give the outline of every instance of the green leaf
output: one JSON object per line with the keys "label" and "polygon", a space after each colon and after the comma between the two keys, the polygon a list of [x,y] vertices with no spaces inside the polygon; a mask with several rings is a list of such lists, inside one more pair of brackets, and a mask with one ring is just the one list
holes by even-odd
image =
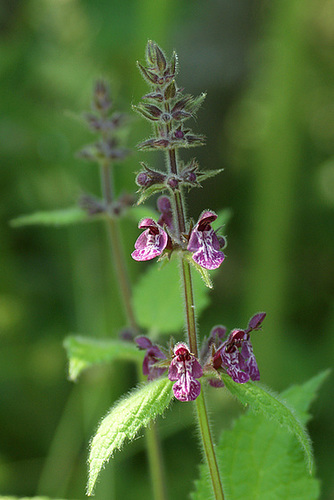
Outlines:
{"label": "green leaf", "polygon": [[310,473],[312,472],[313,464],[313,453],[309,437],[301,422],[296,416],[295,412],[284,403],[279,396],[264,388],[252,382],[248,382],[244,384],[235,383],[230,376],[226,374],[222,374],[222,378],[226,388],[239,399],[242,404],[250,406],[254,412],[261,413],[267,418],[275,421],[276,423],[285,428],[296,436],[303,448]]}
{"label": "green leaf", "polygon": [[26,215],[19,216],[11,221],[10,223],[12,227],[18,227],[32,225],[57,226],[64,226],[79,223],[92,221],[102,217],[100,213],[98,216],[88,216],[87,213],[78,207],[69,207],[69,208],[50,211],[42,211]]}
{"label": "green leaf", "polygon": [[320,372],[320,373],[302,385],[294,385],[284,391],[281,395],[283,399],[293,406],[297,413],[301,421],[305,424],[310,420],[311,416],[308,411],[311,404],[316,397],[319,390],[322,385],[326,379],[330,375],[331,371],[330,369]]}
{"label": "green leaf", "polygon": [[69,361],[69,376],[70,380],[75,381],[83,370],[93,365],[118,360],[123,360],[135,362],[140,362],[143,358],[143,352],[139,350],[134,343],[127,342],[119,340],[103,340],[86,337],[76,336],[69,336],[64,341],[64,346],[66,350]]}
{"label": "green leaf", "polygon": [[89,461],[89,476],[87,488],[87,494],[91,495],[93,491],[98,475],[105,464],[113,455],[115,451],[121,449],[125,441],[134,439],[138,432],[143,427],[147,427],[151,421],[164,412],[172,398],[172,382],[165,378],[160,378],[138,388],[118,401],[112,408],[100,424],[98,429],[91,442]]}
{"label": "green leaf", "polygon": [[[152,262],[148,268],[147,272],[143,274],[133,288],[133,303],[137,320],[142,328],[149,330],[153,334],[167,334],[179,332],[184,328],[184,311],[182,293],[178,263],[176,258],[172,258],[171,261],[160,267],[156,262]],[[209,302],[208,289],[204,287],[199,274],[193,273],[193,281],[196,311],[198,317],[207,306]]]}
{"label": "green leaf", "polygon": [[[224,488],[225,500],[243,500],[247,498],[258,500],[316,500],[319,495],[319,482],[307,473],[303,454],[297,441],[292,434],[276,424],[273,420],[268,420],[266,415],[249,411],[234,422],[233,428],[222,433],[216,450]],[[279,396],[295,409],[299,418],[304,422],[309,418],[308,409],[316,394],[329,372],[325,371],[300,386],[293,386]],[[191,495],[192,500],[206,500],[212,498],[212,491],[207,466],[203,464],[200,468],[200,478],[196,483],[196,489]]]}

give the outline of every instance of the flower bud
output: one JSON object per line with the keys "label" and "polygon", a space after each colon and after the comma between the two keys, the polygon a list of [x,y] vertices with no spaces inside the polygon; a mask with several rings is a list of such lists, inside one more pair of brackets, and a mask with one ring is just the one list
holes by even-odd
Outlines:
{"label": "flower bud", "polygon": [[167,184],[173,189],[177,189],[179,184],[179,179],[178,179],[175,177],[171,177],[169,178],[168,179]]}
{"label": "flower bud", "polygon": [[141,187],[145,187],[149,185],[151,182],[150,178],[149,177],[146,172],[140,172],[137,176],[135,181],[137,185]]}
{"label": "flower bud", "polygon": [[98,80],[95,84],[93,96],[93,100],[92,105],[93,109],[99,112],[106,113],[111,109],[112,105],[110,94],[110,90],[108,84],[103,80]]}

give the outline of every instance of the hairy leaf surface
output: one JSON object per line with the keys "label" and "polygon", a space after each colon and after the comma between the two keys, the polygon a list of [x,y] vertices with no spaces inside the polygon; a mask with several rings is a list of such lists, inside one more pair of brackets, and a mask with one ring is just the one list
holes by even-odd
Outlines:
{"label": "hairy leaf surface", "polygon": [[89,461],[89,476],[87,488],[87,494],[91,495],[93,491],[97,478],[101,470],[106,463],[113,455],[115,451],[121,449],[125,441],[134,439],[138,432],[143,427],[147,427],[151,421],[164,412],[171,400],[173,395],[172,390],[172,382],[165,378],[160,378],[138,388],[118,401],[111,409],[101,422],[94,437],[91,442]]}
{"label": "hairy leaf surface", "polygon": [[226,388],[234,395],[238,398],[243,405],[249,405],[254,412],[263,414],[266,418],[274,421],[281,426],[285,428],[296,436],[300,443],[304,451],[310,473],[312,471],[313,463],[313,453],[309,437],[303,425],[292,408],[286,405],[280,397],[272,392],[252,382],[241,384],[234,382],[229,375],[223,373],[222,378]]}
{"label": "hairy leaf surface", "polygon": [[[302,450],[294,436],[264,414],[255,413],[250,410],[234,422],[233,428],[222,432],[217,449],[217,457],[224,487],[225,500],[243,500],[248,497],[254,500],[316,500],[319,496],[319,481],[308,474]],[[280,395],[280,399],[287,402],[294,410],[304,425],[310,417],[308,410],[322,383],[328,375],[327,371],[321,373],[302,385],[293,386]],[[201,465],[200,470],[200,478],[196,483],[196,489],[191,495],[192,500],[207,500],[213,498],[207,465]]]}
{"label": "hairy leaf surface", "polygon": [[135,344],[119,340],[103,340],[86,337],[76,336],[70,336],[65,339],[64,344],[69,361],[69,378],[74,382],[83,370],[93,365],[116,360],[124,360],[136,362],[141,362],[144,356],[143,351],[139,351]]}

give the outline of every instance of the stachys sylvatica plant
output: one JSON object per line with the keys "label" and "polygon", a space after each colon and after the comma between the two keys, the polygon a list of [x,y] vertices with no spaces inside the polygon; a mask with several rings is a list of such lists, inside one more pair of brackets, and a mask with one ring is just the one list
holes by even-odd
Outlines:
{"label": "stachys sylvatica plant", "polygon": [[[64,224],[104,218],[110,235],[111,255],[115,267],[126,320],[119,339],[101,340],[72,336],[65,340],[72,380],[76,380],[82,371],[96,364],[121,359],[137,364],[140,384],[115,403],[99,424],[90,444],[87,494],[92,495],[103,467],[126,442],[135,438],[144,427],[154,496],[158,500],[167,499],[159,437],[156,420],[175,399],[194,406],[199,431],[198,436],[203,452],[203,460],[192,492],[184,492],[184,498],[190,495],[193,500],[222,499],[236,500],[255,499],[315,499],[319,497],[319,484],[312,474],[313,462],[311,445],[305,426],[310,416],[307,410],[328,372],[323,372],[302,385],[292,387],[279,396],[258,383],[260,373],[252,345],[252,337],[261,333],[266,313],[257,311],[250,320],[241,319],[242,328],[229,329],[222,325],[212,325],[211,332],[200,332],[200,313],[208,303],[207,288],[212,288],[210,271],[225,267],[226,237],[220,233],[227,219],[227,210],[216,213],[209,207],[202,207],[201,214],[188,214],[186,210],[186,194],[193,188],[204,187],[205,179],[220,174],[222,170],[203,170],[194,158],[187,160],[180,155],[181,150],[204,145],[204,136],[192,131],[188,125],[189,120],[195,116],[205,98],[204,93],[197,97],[187,94],[176,82],[178,63],[176,52],[169,59],[156,43],[149,41],[146,48],[146,62],[137,66],[150,88],[133,110],[152,123],[152,135],[138,145],[139,151],[160,151],[165,157],[165,171],[143,162],[136,176],[138,199],[135,205],[133,195],[123,194],[116,199],[113,187],[113,167],[126,157],[127,151],[120,146],[117,131],[124,123],[124,116],[114,112],[107,83],[101,80],[96,83],[93,94],[92,111],[83,117],[99,139],[81,150],[80,157],[99,164],[102,187],[102,199],[86,194],[80,200],[79,207],[60,212],[35,214],[17,219],[16,225],[29,223]],[[232,429],[223,430],[217,441],[211,430],[207,408],[207,390],[209,386],[220,392],[228,391],[249,409],[235,423]],[[138,219],[139,234],[133,249],[124,249],[121,239],[120,222],[130,213]],[[156,260],[145,267],[137,283],[131,286],[127,271],[127,259],[132,257],[137,262]],[[152,196],[156,197],[156,209],[138,207]],[[270,332],[265,332],[262,341],[270,343]],[[166,339],[172,332],[175,337]]]}

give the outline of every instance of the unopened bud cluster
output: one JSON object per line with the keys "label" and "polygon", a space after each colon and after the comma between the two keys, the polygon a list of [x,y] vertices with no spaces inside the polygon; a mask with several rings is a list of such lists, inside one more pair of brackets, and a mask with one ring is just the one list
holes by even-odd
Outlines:
{"label": "unopened bud cluster", "polygon": [[175,79],[177,68],[177,57],[175,51],[169,62],[161,49],[154,43],[149,41],[147,45],[146,54],[147,67],[139,63],[137,64],[143,76],[151,87],[151,92],[142,97],[143,101],[132,108],[148,120],[156,124],[158,131],[158,137],[152,137],[138,145],[141,150],[158,149],[172,149],[185,147],[198,146],[204,143],[204,137],[201,135],[194,135],[190,129],[184,127],[185,121],[194,116],[196,112],[204,100],[206,95],[204,93],[197,97],[194,97],[188,94],[184,95],[182,89],[178,88]]}
{"label": "unopened bud cluster", "polygon": [[[83,117],[90,130],[98,135],[98,139],[94,142],[86,146],[77,153],[78,157],[85,160],[95,162],[102,166],[110,166],[116,161],[118,162],[124,159],[128,154],[128,150],[122,147],[117,134],[124,125],[126,118],[124,114],[117,112],[112,112],[113,105],[110,93],[109,85],[103,80],[98,80],[94,86],[90,112],[84,113]],[[85,194],[79,199],[79,204],[88,214],[92,216],[107,212],[113,216],[117,216],[121,214],[124,209],[134,204],[134,197],[128,194],[123,194],[117,199],[113,200],[107,204],[106,201],[100,200],[89,194]]]}

